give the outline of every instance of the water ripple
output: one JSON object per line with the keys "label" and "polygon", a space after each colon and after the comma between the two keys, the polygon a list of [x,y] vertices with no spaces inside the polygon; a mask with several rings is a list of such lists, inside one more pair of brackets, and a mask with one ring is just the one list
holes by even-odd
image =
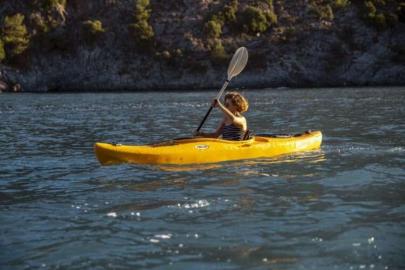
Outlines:
{"label": "water ripple", "polygon": [[[0,95],[0,147],[0,229],[2,236],[0,262],[5,268],[134,268],[179,269],[183,268],[234,269],[400,269],[404,267],[405,225],[405,152],[405,116],[403,88],[274,90],[270,91],[244,90],[251,109],[246,113],[252,133],[297,133],[309,129],[323,131],[324,139],[321,150],[268,158],[188,166],[124,164],[120,166],[101,167],[92,151],[94,142],[105,141],[129,144],[143,144],[179,137],[188,137],[198,125],[216,92],[212,91],[181,93],[124,93],[41,95],[36,94]],[[215,109],[202,130],[207,131],[215,129],[221,116]]]}

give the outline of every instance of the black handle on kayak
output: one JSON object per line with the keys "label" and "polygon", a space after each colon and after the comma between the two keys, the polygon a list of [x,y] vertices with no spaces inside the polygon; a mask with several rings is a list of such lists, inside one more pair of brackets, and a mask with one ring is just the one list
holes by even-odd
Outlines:
{"label": "black handle on kayak", "polygon": [[200,124],[197,130],[198,133],[199,131],[208,117],[210,113],[213,108],[211,105],[210,107],[201,123]]}

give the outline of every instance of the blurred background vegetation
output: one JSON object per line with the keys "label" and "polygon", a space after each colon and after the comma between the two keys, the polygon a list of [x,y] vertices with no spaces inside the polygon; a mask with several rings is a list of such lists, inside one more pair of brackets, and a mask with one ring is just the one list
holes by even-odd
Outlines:
{"label": "blurred background vegetation", "polygon": [[[172,68],[187,68],[193,73],[206,72],[207,66],[199,61],[190,61],[192,57],[209,60],[213,68],[227,65],[232,54],[240,46],[250,45],[258,49],[252,55],[256,60],[253,66],[257,68],[266,68],[266,48],[269,44],[292,45],[296,48],[307,39],[312,32],[320,32],[338,37],[340,41],[335,41],[329,48],[330,57],[323,59],[333,66],[333,59],[344,58],[345,52],[341,50],[342,44],[348,44],[350,50],[359,50],[359,45],[355,41],[361,27],[372,33],[374,42],[378,42],[380,36],[401,24],[405,24],[405,2],[398,0],[273,0],[224,0],[195,1],[195,10],[186,9],[182,1],[174,0],[166,3],[155,0],[105,0],[101,1],[63,0],[3,0],[0,10],[0,62],[6,65],[21,69],[29,68],[31,56],[44,54],[75,55],[82,47],[92,51],[97,48],[111,52],[120,52],[121,61],[127,63],[129,58],[135,55],[146,57],[152,61],[159,61]],[[389,45],[391,52],[395,54],[393,61],[405,63],[405,44],[395,42]],[[120,73],[127,74],[130,70],[124,67]],[[284,59],[280,57],[280,65],[284,64]],[[192,27],[187,26],[190,22],[193,17]],[[181,22],[187,17],[187,21]]]}

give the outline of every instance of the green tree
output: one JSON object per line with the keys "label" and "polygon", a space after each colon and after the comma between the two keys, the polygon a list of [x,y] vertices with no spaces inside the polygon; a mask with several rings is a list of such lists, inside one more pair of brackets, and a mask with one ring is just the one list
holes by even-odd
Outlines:
{"label": "green tree", "polygon": [[223,15],[226,23],[234,23],[232,22],[236,21],[236,10],[233,6],[225,5],[224,9],[223,10]]}
{"label": "green tree", "polygon": [[82,26],[85,33],[91,35],[96,35],[104,33],[105,31],[102,26],[102,25],[101,21],[97,20],[92,21],[90,20],[83,22]]}
{"label": "green tree", "polygon": [[204,36],[205,36],[209,38],[218,38],[222,33],[222,26],[218,21],[214,20],[210,20],[204,24],[203,32]]}
{"label": "green tree", "polygon": [[377,10],[374,4],[370,1],[365,1],[362,10],[363,17],[364,19],[369,21],[374,19],[376,15]]}
{"label": "green tree", "polygon": [[30,39],[30,35],[28,34],[27,29],[23,22],[25,17],[21,14],[17,14],[10,17],[6,16],[2,32],[2,38],[6,52],[6,54],[12,58],[23,53],[27,49],[29,45]]}
{"label": "green tree", "polygon": [[227,3],[222,9],[215,13],[209,13],[206,18],[203,28],[203,33],[205,37],[214,38],[218,38],[222,33],[222,27],[225,25],[230,26],[235,23],[237,18],[236,14],[238,10],[238,0],[232,0]]}
{"label": "green tree", "polygon": [[314,14],[317,18],[322,19],[326,19],[333,20],[334,18],[334,16],[333,11],[330,5],[323,6],[319,6],[315,4],[317,3],[313,3],[310,7],[310,12]]}
{"label": "green tree", "polygon": [[250,7],[246,8],[243,14],[243,22],[245,31],[254,33],[267,31],[266,30],[274,23],[275,23],[274,18],[278,18],[274,16],[276,15],[267,14],[259,9],[255,7],[249,6]]}
{"label": "green tree", "polygon": [[348,5],[349,1],[350,0],[332,0],[332,3],[334,7],[338,9],[342,9],[346,7]]}
{"label": "green tree", "polygon": [[333,20],[334,18],[333,10],[332,9],[330,5],[327,5],[324,10],[325,18],[330,19],[328,20]]}
{"label": "green tree", "polygon": [[134,14],[134,23],[144,22],[149,20],[150,19],[151,9],[150,0],[137,0],[135,9]]}
{"label": "green tree", "polygon": [[128,26],[128,31],[138,48],[142,51],[151,51],[152,39],[154,37],[154,33],[153,28],[149,25],[148,21],[151,15],[151,9],[150,0],[137,0],[134,13],[134,20],[133,18],[134,23]]}
{"label": "green tree", "polygon": [[219,24],[221,25],[221,28],[225,23],[225,19],[224,14],[223,12],[219,12],[215,14],[211,14],[211,15],[207,17],[209,18],[208,21],[214,21]]}
{"label": "green tree", "polygon": [[213,45],[210,49],[211,53],[211,62],[212,62],[214,66],[220,66],[224,65],[229,62],[230,56],[227,54],[225,49],[221,41],[220,40],[216,40]]}
{"label": "green tree", "polygon": [[268,22],[269,26],[273,24],[277,24],[278,22],[277,15],[271,12],[266,12],[264,13]]}
{"label": "green tree", "polygon": [[97,20],[94,21],[88,20],[82,23],[82,30],[84,35],[84,39],[86,43],[90,45],[97,41],[102,35],[105,31],[102,26],[102,25],[101,21]]}
{"label": "green tree", "polygon": [[130,33],[134,40],[138,45],[146,45],[154,35],[154,33],[153,28],[149,25],[147,21],[141,21],[130,25],[128,28],[129,33]]}

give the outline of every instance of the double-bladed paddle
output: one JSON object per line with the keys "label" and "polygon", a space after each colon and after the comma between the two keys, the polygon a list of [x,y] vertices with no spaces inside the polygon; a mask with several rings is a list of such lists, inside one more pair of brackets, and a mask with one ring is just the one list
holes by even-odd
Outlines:
{"label": "double-bladed paddle", "polygon": [[[248,59],[248,53],[246,47],[242,47],[237,50],[233,56],[227,72],[228,77],[223,86],[219,92],[216,98],[217,99],[219,100],[227,86],[230,82],[232,78],[236,76],[243,70],[247,63]],[[204,118],[200,124],[197,130],[197,132],[199,131],[208,117],[210,113],[213,108],[212,105],[211,105]]]}

